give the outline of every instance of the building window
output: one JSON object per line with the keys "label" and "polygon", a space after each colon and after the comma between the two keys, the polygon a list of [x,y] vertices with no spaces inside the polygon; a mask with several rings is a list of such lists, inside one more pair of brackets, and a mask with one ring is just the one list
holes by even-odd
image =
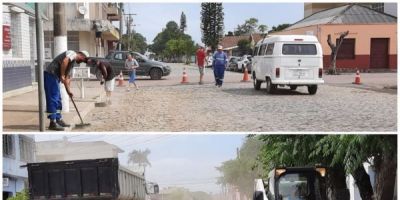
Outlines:
{"label": "building window", "polygon": [[45,59],[52,59],[53,57],[54,42],[53,31],[44,31],[44,41]]}
{"label": "building window", "polygon": [[[337,54],[337,59],[355,59],[355,39],[344,39],[341,45]],[[337,45],[339,43],[339,39],[337,39],[336,42]]]}
{"label": "building window", "polygon": [[34,154],[35,144],[33,140],[33,139],[30,138],[22,135],[19,136],[20,155],[20,160],[22,161],[29,162],[33,162],[34,160]]}
{"label": "building window", "polygon": [[3,156],[6,157],[10,157],[15,158],[15,154],[14,147],[15,149],[14,140],[14,135],[3,135]]}
{"label": "building window", "polygon": [[67,35],[68,45],[67,43],[68,47],[67,46],[68,50],[78,51],[80,50],[79,47],[79,32],[77,31],[68,31]]}

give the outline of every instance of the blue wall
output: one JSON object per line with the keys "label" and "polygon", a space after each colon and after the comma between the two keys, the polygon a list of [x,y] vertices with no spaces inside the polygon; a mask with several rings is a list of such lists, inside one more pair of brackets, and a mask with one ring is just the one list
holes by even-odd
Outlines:
{"label": "blue wall", "polygon": [[18,67],[3,67],[3,92],[7,92],[8,91],[13,90],[32,85],[32,77],[31,66],[20,66]]}

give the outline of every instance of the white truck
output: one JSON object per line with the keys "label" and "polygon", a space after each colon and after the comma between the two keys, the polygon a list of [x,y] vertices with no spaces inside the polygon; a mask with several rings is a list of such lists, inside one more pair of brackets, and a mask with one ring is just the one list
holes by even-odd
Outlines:
{"label": "white truck", "polygon": [[305,35],[279,35],[275,36],[271,36],[259,41],[255,46],[252,63],[252,76],[255,90],[259,90],[263,82],[266,82],[267,93],[274,93],[278,86],[289,86],[291,90],[296,90],[298,86],[307,86],[309,94],[314,94],[317,92],[318,84],[323,84],[324,82],[322,77],[323,71],[323,52],[320,44],[315,36]]}

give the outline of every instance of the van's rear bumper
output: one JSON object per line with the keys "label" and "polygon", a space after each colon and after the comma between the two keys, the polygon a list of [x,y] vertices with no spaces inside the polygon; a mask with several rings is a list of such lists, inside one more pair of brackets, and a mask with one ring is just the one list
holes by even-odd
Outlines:
{"label": "van's rear bumper", "polygon": [[309,85],[324,84],[324,80],[320,79],[318,80],[272,80],[272,84],[285,85]]}

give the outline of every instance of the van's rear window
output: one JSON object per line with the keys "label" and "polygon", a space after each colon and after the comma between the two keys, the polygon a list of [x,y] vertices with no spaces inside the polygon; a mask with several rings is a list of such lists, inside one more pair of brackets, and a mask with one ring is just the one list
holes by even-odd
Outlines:
{"label": "van's rear window", "polygon": [[316,45],[314,44],[284,44],[282,48],[282,54],[285,55],[315,55],[317,54]]}

